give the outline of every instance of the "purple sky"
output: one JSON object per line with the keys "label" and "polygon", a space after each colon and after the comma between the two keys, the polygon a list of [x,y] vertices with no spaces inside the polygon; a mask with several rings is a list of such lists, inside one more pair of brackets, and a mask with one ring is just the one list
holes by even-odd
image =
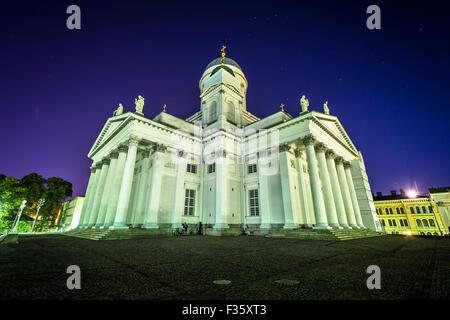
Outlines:
{"label": "purple sky", "polygon": [[[440,3],[431,1],[418,5],[405,1],[378,2],[382,15],[382,29],[373,31],[366,29],[366,7],[373,3],[365,1],[240,2],[190,1],[183,2],[113,1],[42,2],[2,4],[0,20],[1,49],[0,70],[1,138],[0,174],[19,177],[35,172],[47,178],[54,176],[61,177],[73,183],[75,195],[84,194],[88,179],[90,162],[87,154],[105,122],[119,103],[123,103],[126,111],[134,110],[134,98],[141,94],[145,99],[144,115],[151,118],[161,111],[161,106],[166,102],[167,112],[183,119],[200,109],[198,82],[207,64],[219,55],[222,44],[227,46],[227,56],[239,62],[249,82],[247,99],[249,111],[261,118],[278,111],[280,103],[285,103],[285,111],[295,116],[301,111],[298,101],[303,93],[309,98],[311,109],[321,111],[323,102],[327,100],[332,114],[337,115],[356,146],[363,154],[373,192],[403,188],[407,191],[416,181],[421,193],[431,186],[450,186],[450,163],[449,138],[450,65],[449,24],[446,12]],[[66,7],[72,4],[80,5],[82,15],[81,30],[73,31],[66,28]]]}

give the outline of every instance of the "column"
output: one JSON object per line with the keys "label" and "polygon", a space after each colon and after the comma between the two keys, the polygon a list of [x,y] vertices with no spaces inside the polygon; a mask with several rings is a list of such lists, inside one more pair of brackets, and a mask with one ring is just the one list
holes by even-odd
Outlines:
{"label": "column", "polygon": [[347,183],[343,165],[343,161],[342,157],[338,157],[337,159],[336,157],[336,165],[338,176],[339,184],[342,192],[342,196],[346,213],[348,224],[353,228],[357,228],[356,221],[354,214],[351,197],[349,192],[348,183]]}
{"label": "column", "polygon": [[128,210],[132,184],[136,159],[137,152],[137,148],[139,141],[137,137],[131,137],[129,141],[128,150],[127,156],[124,169],[122,181],[120,189],[117,207],[114,223],[111,228],[116,229],[128,229],[128,226],[125,224]]}
{"label": "column", "polygon": [[220,150],[216,155],[216,162],[215,166],[216,172],[216,193],[215,224],[213,228],[217,229],[226,228],[230,228],[226,222],[223,222],[226,215],[227,206],[227,191],[226,166],[226,150]]}
{"label": "column", "polygon": [[260,229],[267,229],[271,228],[270,208],[270,204],[268,184],[268,178],[265,172],[266,168],[265,167],[268,163],[266,151],[258,153],[258,165],[257,169],[259,182],[259,198],[261,207],[260,210],[261,220]]}
{"label": "column", "polygon": [[321,181],[327,216],[328,225],[334,228],[341,228],[338,221],[336,208],[329,174],[326,161],[325,154],[326,146],[322,143],[318,143],[320,144],[316,145],[317,157],[318,162]]}
{"label": "column", "polygon": [[110,194],[108,202],[109,202],[106,211],[105,220],[104,225],[103,223],[104,228],[110,228],[114,223],[120,189],[122,181],[125,164],[127,154],[128,146],[122,145],[117,148],[118,154],[117,161],[115,167],[115,171],[110,173],[114,174],[113,175],[111,185]]}
{"label": "column", "polygon": [[105,185],[105,181],[108,173],[109,167],[110,162],[109,159],[103,159],[101,163],[102,166],[98,183],[94,196],[92,208],[90,212],[88,227],[94,227],[95,229],[95,225],[98,215],[101,199],[102,198]]}
{"label": "column", "polygon": [[133,227],[144,224],[144,216],[146,200],[146,196],[149,190],[149,184],[148,177],[150,169],[150,151],[148,150],[143,151],[142,170],[138,188],[137,193],[137,201],[135,213],[133,220]]}
{"label": "column", "polygon": [[356,219],[356,223],[359,228],[364,228],[358,202],[357,199],[355,190],[351,173],[350,169],[352,165],[348,162],[344,162],[344,169],[349,190],[353,208],[354,214]]}
{"label": "column", "polygon": [[340,226],[344,228],[350,228],[348,224],[341,190],[336,169],[336,164],[334,160],[336,156],[334,152],[329,149],[326,153],[326,158],[328,170],[330,178],[333,195],[334,197],[337,214],[338,221]]}
{"label": "column", "polygon": [[83,203],[82,211],[80,215],[79,223],[78,224],[78,228],[82,228],[86,226],[87,222],[85,222],[86,218],[87,216],[88,218],[88,213],[87,209],[89,201],[91,201],[92,197],[93,190],[95,187],[95,182],[96,176],[95,176],[98,171],[95,165],[93,164],[90,169],[91,173],[90,177],[86,191],[85,199]]}
{"label": "column", "polygon": [[146,208],[146,216],[144,220],[145,222],[143,227],[147,229],[155,229],[159,228],[158,223],[158,216],[160,199],[164,164],[164,154],[166,147],[162,145],[158,144],[154,146],[155,153],[154,151],[153,159],[149,197]]}
{"label": "column", "polygon": [[295,202],[295,195],[293,191],[293,179],[291,171],[291,166],[290,151],[291,147],[287,144],[279,146],[280,173],[282,192],[283,205],[284,213],[284,229],[294,229],[299,227],[295,220],[296,211]]}
{"label": "column", "polygon": [[97,228],[103,228],[104,226],[107,210],[108,206],[110,202],[112,186],[114,181],[117,163],[118,156],[118,152],[112,152],[110,155],[110,164],[107,176],[106,178],[104,190],[100,203],[99,211],[95,226]]}
{"label": "column", "polygon": [[298,175],[300,190],[299,189],[301,203],[302,205],[302,209],[301,216],[303,221],[302,222],[305,226],[310,227],[312,227],[312,222],[309,215],[309,210],[310,210],[309,206],[308,197],[307,186],[304,174],[303,167],[302,151],[296,148],[295,152],[296,160],[297,160],[297,164],[299,168],[299,175]]}
{"label": "column", "polygon": [[331,229],[328,225],[322,191],[322,188],[318,170],[318,166],[315,153],[314,146],[316,139],[310,135],[304,138],[304,143],[306,147],[307,160],[309,172],[312,195],[316,222],[314,229]]}
{"label": "column", "polygon": [[175,192],[173,210],[171,222],[171,228],[182,228],[181,222],[181,218],[184,213],[185,192],[184,183],[185,176],[186,170],[186,166],[187,166],[185,157],[186,155],[183,151],[179,151],[177,161],[176,177],[175,188]]}

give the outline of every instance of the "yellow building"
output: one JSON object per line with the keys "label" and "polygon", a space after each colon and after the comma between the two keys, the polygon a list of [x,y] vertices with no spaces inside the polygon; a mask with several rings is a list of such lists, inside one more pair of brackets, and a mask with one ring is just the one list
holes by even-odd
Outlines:
{"label": "yellow building", "polygon": [[440,214],[436,203],[431,197],[425,196],[418,196],[414,198],[410,198],[404,194],[403,189],[398,195],[395,190],[389,195],[382,195],[379,191],[374,198],[374,202],[379,220],[384,229],[387,234],[394,234],[440,236],[449,235],[449,231]]}

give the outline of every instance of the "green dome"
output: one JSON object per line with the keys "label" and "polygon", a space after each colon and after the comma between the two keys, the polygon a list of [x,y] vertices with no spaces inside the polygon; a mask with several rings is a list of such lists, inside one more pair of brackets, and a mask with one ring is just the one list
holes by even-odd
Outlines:
{"label": "green dome", "polygon": [[[224,61],[224,65],[230,65],[235,67],[241,70],[242,71],[241,67],[236,63],[233,59],[225,57]],[[213,66],[220,65],[221,65],[221,58],[216,58],[207,65],[206,69],[207,69]]]}

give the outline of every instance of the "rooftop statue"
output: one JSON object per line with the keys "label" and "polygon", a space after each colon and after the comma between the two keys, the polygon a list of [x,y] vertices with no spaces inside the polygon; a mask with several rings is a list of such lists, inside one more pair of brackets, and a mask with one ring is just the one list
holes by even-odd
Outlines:
{"label": "rooftop statue", "polygon": [[301,108],[302,108],[302,112],[304,112],[308,111],[309,104],[309,100],[305,98],[305,95],[303,95],[300,100]]}
{"label": "rooftop statue", "polygon": [[324,108],[324,113],[328,115],[330,114],[330,112],[328,106],[328,102],[326,101],[323,106]]}
{"label": "rooftop statue", "polygon": [[144,114],[143,113],[144,99],[140,94],[136,100],[135,98],[135,105],[136,113]]}
{"label": "rooftop statue", "polygon": [[113,112],[113,116],[118,116],[122,114],[123,114],[123,105],[121,104],[119,104],[118,108]]}

